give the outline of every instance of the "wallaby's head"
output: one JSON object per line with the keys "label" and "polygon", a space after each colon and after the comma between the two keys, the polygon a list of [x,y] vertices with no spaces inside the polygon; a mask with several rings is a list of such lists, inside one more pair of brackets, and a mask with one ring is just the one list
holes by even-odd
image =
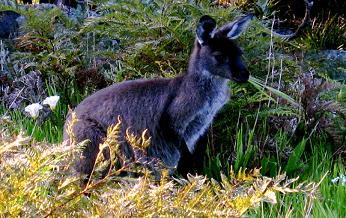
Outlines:
{"label": "wallaby's head", "polygon": [[197,38],[192,56],[190,62],[189,71],[196,72],[205,72],[225,78],[233,80],[237,82],[246,82],[249,78],[249,73],[245,65],[242,60],[242,51],[233,40],[239,36],[246,28],[252,18],[252,14],[238,18],[234,21],[219,28],[216,27],[216,23],[214,19],[206,15],[201,17],[196,31]]}

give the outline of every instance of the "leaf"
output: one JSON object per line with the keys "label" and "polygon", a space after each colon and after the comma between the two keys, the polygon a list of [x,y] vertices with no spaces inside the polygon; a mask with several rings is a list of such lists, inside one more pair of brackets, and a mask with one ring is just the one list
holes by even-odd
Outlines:
{"label": "leaf", "polygon": [[267,190],[264,194],[263,202],[264,201],[272,204],[276,204],[277,202],[275,192],[271,190]]}
{"label": "leaf", "polygon": [[[265,93],[263,89],[266,89],[279,97],[284,99],[290,103],[294,106],[300,108],[301,108],[301,105],[298,103],[291,97],[277,89],[271,87],[265,84],[265,82],[252,76],[250,76],[249,81],[252,85],[260,91],[264,93]],[[271,95],[265,94],[269,96]]]}
{"label": "leaf", "polygon": [[300,159],[305,149],[306,141],[306,139],[303,139],[296,147],[293,151],[289,159],[285,168],[285,172],[286,170],[287,174],[289,174],[300,168],[301,168],[302,164],[300,161]]}
{"label": "leaf", "polygon": [[68,177],[67,179],[63,181],[63,183],[58,186],[58,190],[62,190],[63,189],[67,186],[71,184],[80,180],[80,178],[78,177]]}

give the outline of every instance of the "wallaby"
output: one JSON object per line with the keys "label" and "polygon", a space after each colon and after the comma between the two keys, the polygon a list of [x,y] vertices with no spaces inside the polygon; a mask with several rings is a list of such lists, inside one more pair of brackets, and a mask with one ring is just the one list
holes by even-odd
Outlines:
{"label": "wallaby", "polygon": [[[100,90],[83,100],[74,110],[79,121],[72,127],[77,143],[89,138],[90,142],[82,152],[82,157],[76,161],[76,171],[82,174],[90,175],[92,171],[99,148],[99,144],[103,142],[108,127],[115,124],[120,115],[122,122],[121,139],[124,139],[125,131],[129,128],[132,133],[139,135],[146,129],[152,140],[147,152],[148,156],[159,158],[168,168],[173,169],[177,166],[180,159],[182,150],[194,151],[197,140],[204,134],[216,114],[229,99],[229,88],[227,83],[231,79],[237,82],[246,82],[250,75],[242,60],[242,51],[233,40],[245,30],[253,15],[248,15],[239,18],[219,28],[216,27],[216,21],[208,16],[201,17],[197,26],[195,44],[191,55],[187,72],[175,78],[125,81]],[[122,149],[127,155],[131,156],[131,150],[125,140],[120,140]],[[65,124],[64,139],[68,140],[66,129],[71,118],[69,115]]]}

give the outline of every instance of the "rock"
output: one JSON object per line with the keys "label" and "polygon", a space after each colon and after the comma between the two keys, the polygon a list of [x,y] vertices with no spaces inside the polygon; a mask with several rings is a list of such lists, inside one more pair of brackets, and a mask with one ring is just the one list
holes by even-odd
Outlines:
{"label": "rock", "polygon": [[324,58],[330,60],[345,62],[346,62],[346,51],[342,50],[322,50],[324,51],[320,51],[318,54],[319,57]]}
{"label": "rock", "polygon": [[0,38],[11,38],[17,34],[19,27],[19,26],[22,21],[20,21],[24,18],[19,14],[13,11],[8,10],[4,11],[0,11]]}

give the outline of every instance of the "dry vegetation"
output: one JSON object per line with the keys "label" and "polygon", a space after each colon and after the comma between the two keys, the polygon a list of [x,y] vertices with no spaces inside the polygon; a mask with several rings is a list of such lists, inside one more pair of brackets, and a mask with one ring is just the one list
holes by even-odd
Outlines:
{"label": "dry vegetation", "polygon": [[[122,216],[214,216],[289,217],[343,217],[346,212],[346,188],[342,179],[345,175],[346,111],[345,61],[341,57],[337,59],[321,56],[320,49],[339,49],[327,54],[342,54],[345,40],[343,19],[337,18],[314,23],[295,39],[288,41],[277,36],[273,31],[275,16],[269,1],[229,1],[218,1],[222,6],[205,1],[181,0],[177,1],[159,0],[148,1],[102,0],[93,1],[93,7],[96,11],[78,9],[64,10],[44,6],[26,7],[16,6],[12,0],[6,0],[6,4],[0,5],[0,10],[13,10],[26,16],[27,21],[15,39],[0,40],[0,217],[91,216],[95,217]],[[128,132],[127,139],[136,151],[135,160],[127,160],[118,150],[117,135],[121,122],[109,129],[105,142],[100,145],[100,149],[111,149],[112,162],[105,162],[101,151],[98,156],[93,174],[85,188],[80,187],[81,178],[74,173],[72,166],[75,155],[80,155],[83,143],[65,147],[62,141],[62,130],[67,111],[75,106],[89,94],[112,83],[137,78],[172,77],[184,72],[193,40],[196,23],[201,15],[208,14],[223,23],[244,12],[245,9],[254,11],[257,17],[252,23],[248,32],[237,40],[244,51],[244,58],[252,75],[250,83],[244,85],[230,84],[233,98],[218,115],[205,138],[199,142],[199,148],[194,155],[188,156],[187,166],[196,167],[190,175],[176,175],[169,177],[160,161],[146,159],[146,147],[151,145],[147,135],[135,136]],[[47,96],[61,96],[55,107],[43,104]],[[32,118],[25,108],[35,102],[39,108]],[[105,179],[100,179],[100,172],[111,165]],[[153,168],[162,173],[160,180],[151,172]]]}

